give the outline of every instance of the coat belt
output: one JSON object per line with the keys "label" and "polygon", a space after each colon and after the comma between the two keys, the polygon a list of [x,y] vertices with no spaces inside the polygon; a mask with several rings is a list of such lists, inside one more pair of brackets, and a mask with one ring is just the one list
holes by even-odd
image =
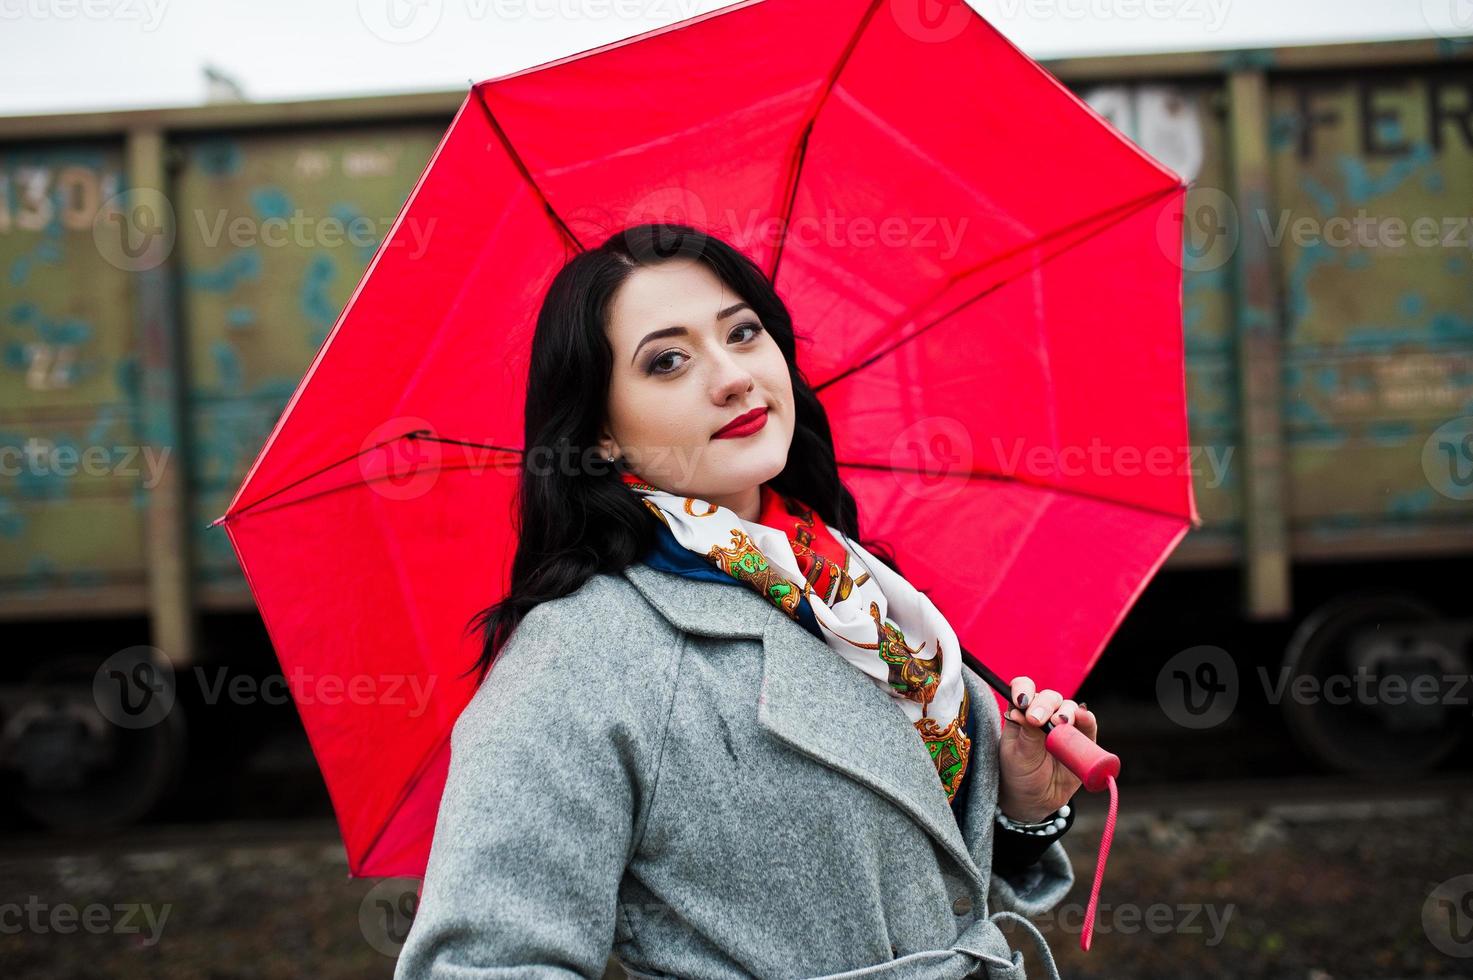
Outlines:
{"label": "coat belt", "polygon": [[1008,918],[1020,922],[1035,944],[1049,980],[1061,980],[1049,946],[1041,933],[1029,919],[1013,911],[999,911],[986,918],[977,919],[959,935],[949,948],[915,952],[885,963],[850,971],[810,978],[808,980],[848,980],[852,978],[868,980],[961,980],[968,977],[984,977],[988,980],[1026,980],[1022,953],[1011,948],[997,923]]}

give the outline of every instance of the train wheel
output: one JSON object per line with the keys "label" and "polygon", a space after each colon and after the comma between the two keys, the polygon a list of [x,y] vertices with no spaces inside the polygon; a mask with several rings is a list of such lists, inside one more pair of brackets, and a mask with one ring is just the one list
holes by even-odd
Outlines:
{"label": "train wheel", "polygon": [[[5,756],[9,767],[19,770],[16,798],[20,810],[42,826],[62,833],[92,833],[130,824],[145,815],[176,788],[185,758],[186,726],[182,707],[172,703],[172,672],[165,670],[155,675],[168,681],[169,708],[129,724],[99,692],[110,683],[92,657],[68,657],[44,664],[29,676],[14,711],[5,719]],[[115,669],[121,664],[116,656],[105,663]]]}
{"label": "train wheel", "polygon": [[1469,668],[1460,652],[1444,645],[1400,635],[1395,626],[1439,620],[1439,612],[1418,598],[1390,593],[1364,592],[1341,596],[1318,608],[1301,623],[1288,644],[1282,676],[1277,679],[1281,707],[1292,737],[1314,761],[1331,770],[1380,779],[1435,767],[1454,750],[1462,737],[1466,719],[1444,700],[1412,686],[1415,679],[1429,675],[1438,678],[1437,692],[1443,692],[1442,678],[1450,674],[1466,674]]}

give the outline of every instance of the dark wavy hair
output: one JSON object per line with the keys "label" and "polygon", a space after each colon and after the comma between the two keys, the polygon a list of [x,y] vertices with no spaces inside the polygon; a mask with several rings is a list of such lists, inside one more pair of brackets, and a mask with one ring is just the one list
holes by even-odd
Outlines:
{"label": "dark wavy hair", "polygon": [[[539,312],[530,354],[517,511],[518,540],[507,595],[475,616],[466,631],[481,630],[484,649],[470,669],[483,681],[500,651],[527,612],[537,604],[572,593],[597,572],[619,572],[655,545],[658,520],[622,480],[619,470],[623,462],[607,463],[596,446],[607,412],[613,355],[606,329],[611,300],[635,269],[681,258],[700,261],[751,306],[786,358],[794,397],[795,425],[786,467],[767,485],[810,506],[825,524],[861,542],[856,503],[840,479],[827,413],[795,362],[796,338],[791,316],[764,272],[742,252],[715,236],[684,224],[656,223],[629,227],[568,261],[552,280]],[[531,461],[550,458],[579,460],[579,466],[531,465]],[[863,544],[893,568],[894,558],[881,544]]]}

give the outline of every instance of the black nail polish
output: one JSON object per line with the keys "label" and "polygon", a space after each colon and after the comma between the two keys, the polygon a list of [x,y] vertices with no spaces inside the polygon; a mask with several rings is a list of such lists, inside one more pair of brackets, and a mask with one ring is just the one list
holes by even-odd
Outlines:
{"label": "black nail polish", "polygon": [[1030,696],[1025,692],[1023,692],[1018,695],[1018,705],[1022,708],[1026,708],[1030,700]]}

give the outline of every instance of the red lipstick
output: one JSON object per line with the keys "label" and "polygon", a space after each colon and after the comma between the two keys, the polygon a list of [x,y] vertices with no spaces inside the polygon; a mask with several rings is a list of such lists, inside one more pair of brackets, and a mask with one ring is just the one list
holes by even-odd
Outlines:
{"label": "red lipstick", "polygon": [[755,433],[765,426],[767,414],[767,407],[759,407],[734,419],[714,434],[712,438],[739,438]]}

